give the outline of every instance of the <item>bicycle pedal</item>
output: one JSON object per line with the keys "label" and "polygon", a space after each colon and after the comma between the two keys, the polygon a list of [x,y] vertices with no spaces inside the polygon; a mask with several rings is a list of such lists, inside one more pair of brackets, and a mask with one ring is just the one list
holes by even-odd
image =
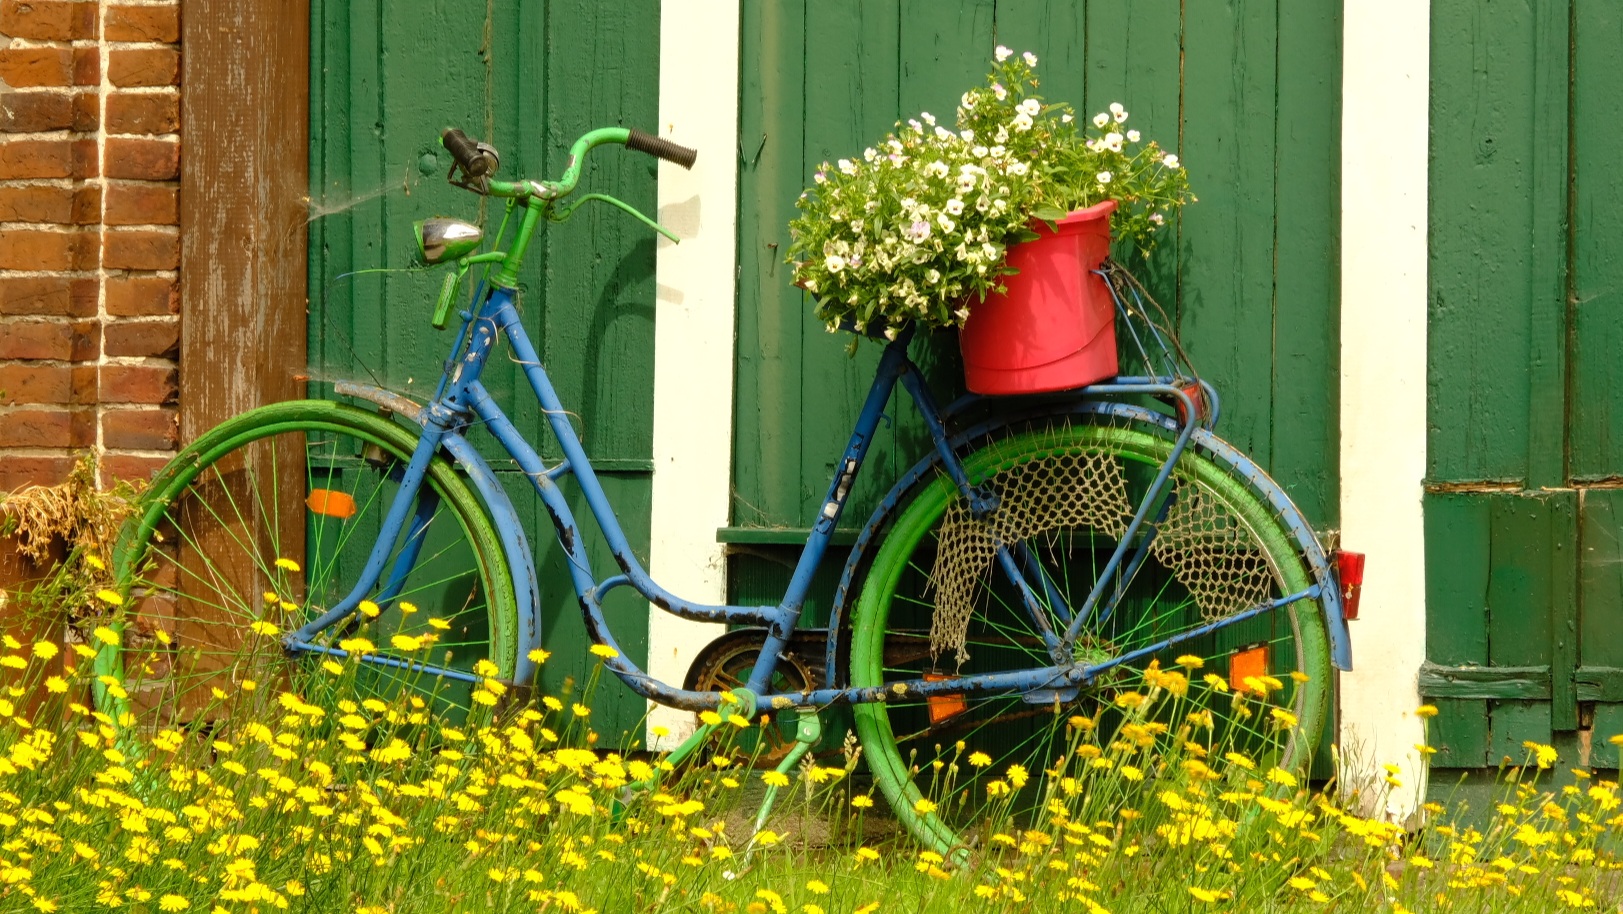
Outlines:
{"label": "bicycle pedal", "polygon": [[1050,705],[1058,703],[1066,703],[1074,700],[1078,697],[1080,690],[1078,686],[1058,689],[1037,689],[1022,693],[1022,699],[1026,704],[1041,705]]}

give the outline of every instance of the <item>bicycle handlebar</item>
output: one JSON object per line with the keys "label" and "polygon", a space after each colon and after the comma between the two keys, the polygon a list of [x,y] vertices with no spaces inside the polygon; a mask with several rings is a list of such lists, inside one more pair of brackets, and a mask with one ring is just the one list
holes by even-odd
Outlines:
{"label": "bicycle handlebar", "polygon": [[686,169],[691,169],[698,155],[697,151],[635,129],[619,128],[599,128],[582,135],[571,147],[568,163],[563,177],[555,182],[503,182],[490,179],[500,163],[495,148],[473,140],[455,127],[442,131],[441,142],[461,169],[468,181],[457,183],[477,192],[499,197],[523,197],[535,194],[556,200],[573,192],[578,181],[585,154],[598,145],[617,144],[672,162]]}

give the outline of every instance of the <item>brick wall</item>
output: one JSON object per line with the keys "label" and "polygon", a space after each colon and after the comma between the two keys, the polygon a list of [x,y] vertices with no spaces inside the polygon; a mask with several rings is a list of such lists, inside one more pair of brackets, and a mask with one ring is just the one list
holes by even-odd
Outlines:
{"label": "brick wall", "polygon": [[0,491],[61,481],[87,448],[99,452],[105,476],[145,477],[175,450],[177,438],[177,361],[179,348],[178,235],[180,13],[177,0],[0,0]]}

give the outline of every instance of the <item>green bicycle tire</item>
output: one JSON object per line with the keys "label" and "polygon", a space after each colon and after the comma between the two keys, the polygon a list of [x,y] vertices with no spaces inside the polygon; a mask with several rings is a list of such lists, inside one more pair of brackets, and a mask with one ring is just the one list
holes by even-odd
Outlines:
{"label": "green bicycle tire", "polygon": [[[944,855],[964,855],[974,846],[974,813],[986,799],[975,790],[989,775],[984,773],[953,781],[952,797],[935,796],[931,811],[918,780],[931,778],[932,755],[962,757],[979,749],[1028,768],[1032,795],[1041,797],[1054,746],[1071,711],[1034,709],[1017,695],[964,697],[966,710],[937,724],[927,705],[890,694],[887,701],[857,704],[852,711],[867,763],[896,816],[921,844]],[[917,643],[939,589],[932,557],[949,505],[961,499],[953,482],[943,474],[918,488],[881,543],[854,614],[850,669],[851,686],[887,688],[898,680],[919,678],[922,670],[886,658],[887,639],[906,632]],[[1222,668],[1223,657],[1213,643],[1249,637],[1266,628],[1270,673],[1284,680],[1278,702],[1298,721],[1266,762],[1294,772],[1305,772],[1328,719],[1333,672],[1321,601],[1303,598],[1279,610],[1234,624],[1225,640],[1213,635],[1167,648],[1153,658],[1171,669],[1175,657],[1204,648],[1209,671]],[[972,452],[964,462],[972,485],[984,485],[1001,473],[1059,455],[1111,455],[1143,484],[1171,453],[1174,441],[1164,430],[1141,424],[1059,424],[1016,432]],[[1265,556],[1275,598],[1307,590],[1313,576],[1271,506],[1234,471],[1193,447],[1182,453],[1173,480],[1219,502],[1247,531],[1253,547]],[[1125,603],[1109,621],[1138,640],[1112,643],[1099,632],[1101,659],[1152,645],[1176,630],[1194,628],[1200,617],[1191,597],[1164,573],[1154,596],[1139,607]],[[1008,601],[988,596],[976,611],[977,652],[1005,655],[992,669],[1005,670],[1045,666],[1052,663],[1029,623],[1019,637]],[[1042,555],[1045,570],[1059,585],[1070,585],[1069,567],[1053,572],[1055,565],[1085,565],[1065,599],[1077,607],[1094,583],[1100,549],[1076,549],[1073,531],[1062,562],[1053,561],[1059,534],[1048,534],[1049,552]],[[1113,687],[1107,682],[1083,690],[1067,706],[1096,701]],[[940,657],[909,661],[920,666],[938,663]],[[1284,674],[1297,671],[1307,675],[1305,684]],[[1105,556],[1117,539],[1104,536]],[[998,751],[1012,746],[1019,758]]]}
{"label": "green bicycle tire", "polygon": [[[98,705],[144,732],[167,728],[216,731],[240,710],[274,698],[276,678],[307,695],[343,689],[357,701],[367,697],[393,698],[408,688],[443,712],[465,712],[471,697],[466,683],[362,661],[340,676],[316,669],[324,655],[310,654],[292,663],[270,629],[252,630],[256,621],[289,631],[347,595],[376,538],[398,477],[417,444],[415,431],[367,411],[327,401],[291,401],[258,408],[228,420],[206,433],[161,470],[123,531],[114,557],[114,578],[125,603],[115,626],[121,640],[97,658],[98,673],[110,673],[119,686],[97,688]],[[375,618],[356,616],[318,636],[318,644],[361,637],[374,645],[374,656],[472,671],[481,659],[494,664],[494,677],[510,681],[517,664],[517,611],[509,566],[498,535],[476,495],[452,463],[437,455],[430,464],[423,486],[438,497],[438,508],[427,518],[417,563]],[[393,543],[383,579],[408,538],[403,534]]]}

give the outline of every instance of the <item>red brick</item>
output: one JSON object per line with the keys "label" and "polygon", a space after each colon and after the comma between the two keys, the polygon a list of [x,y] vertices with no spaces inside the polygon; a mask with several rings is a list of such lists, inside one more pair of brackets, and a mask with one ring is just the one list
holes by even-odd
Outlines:
{"label": "red brick", "polygon": [[161,134],[177,132],[179,125],[179,97],[176,91],[155,93],[111,92],[107,99],[107,131],[117,134]]}
{"label": "red brick", "polygon": [[178,50],[170,48],[143,48],[139,49],[114,49],[109,54],[107,75],[110,82],[117,87],[141,87],[178,85],[180,56]]}
{"label": "red brick", "polygon": [[62,87],[72,84],[73,72],[73,55],[71,49],[64,47],[11,47],[0,50],[0,80],[15,89],[37,87]]}
{"label": "red brick", "polygon": [[106,324],[102,334],[105,352],[109,356],[128,356],[174,358],[179,352],[179,320],[171,318],[157,321],[111,321]]}
{"label": "red brick", "polygon": [[178,233],[172,232],[122,230],[106,232],[101,264],[108,269],[137,270],[170,270],[179,267],[180,246]]}
{"label": "red brick", "polygon": [[106,306],[108,314],[116,316],[151,316],[177,314],[179,309],[178,288],[175,280],[156,277],[111,277],[106,280]]}
{"label": "red brick", "polygon": [[179,176],[180,144],[174,140],[141,138],[111,138],[106,141],[106,176],[112,178],[123,178],[145,180],[171,180]]}
{"label": "red brick", "polygon": [[169,457],[151,457],[120,454],[106,454],[100,461],[101,478],[104,485],[110,485],[117,480],[135,480],[150,481],[156,473],[168,463]]}
{"label": "red brick", "polygon": [[94,140],[26,140],[18,139],[0,143],[0,179],[39,178],[82,178],[95,176],[98,151]]}
{"label": "red brick", "polygon": [[169,225],[178,225],[178,187],[172,184],[141,184],[111,183],[107,189],[106,206],[103,220],[106,225],[136,225],[140,224]]}
{"label": "red brick", "polygon": [[103,403],[131,403],[160,405],[174,402],[177,392],[177,370],[172,365],[109,365],[101,367],[100,386],[100,398]]}
{"label": "red brick", "polygon": [[40,321],[18,321],[0,325],[0,359],[39,360],[95,360],[99,355],[100,325],[92,320],[71,323]]}
{"label": "red brick", "polygon": [[172,409],[142,410],[107,410],[102,417],[102,444],[111,449],[144,450],[170,450],[176,447],[178,439],[178,424],[176,411]]}
{"label": "red brick", "polygon": [[74,448],[92,446],[96,440],[95,412],[85,409],[60,410],[13,409],[0,412],[0,447]]}
{"label": "red brick", "polygon": [[0,131],[14,133],[34,133],[70,129],[74,123],[73,99],[68,95],[57,92],[33,90],[7,93],[0,105]]}
{"label": "red brick", "polygon": [[0,491],[14,491],[29,485],[54,485],[64,481],[72,473],[78,458],[71,456],[20,456],[6,455],[0,461]]}
{"label": "red brick", "polygon": [[101,66],[100,49],[96,47],[76,47],[73,52],[73,81],[75,86],[99,86],[101,82]]}
{"label": "red brick", "polygon": [[82,92],[74,95],[73,102],[74,119],[72,129],[78,132],[93,132],[98,129],[100,122],[100,100],[98,94],[94,92]]}
{"label": "red brick", "polygon": [[68,223],[73,222],[74,210],[74,189],[67,187],[39,185],[0,186],[0,222],[23,222]]}
{"label": "red brick", "polygon": [[97,368],[89,366],[78,366],[23,364],[14,362],[0,365],[0,405],[33,404],[67,404],[88,405],[95,402],[97,391]]}
{"label": "red brick", "polygon": [[52,231],[15,229],[0,233],[0,269],[44,271],[89,270],[97,267],[98,235],[82,231]]}
{"label": "red brick", "polygon": [[[69,316],[87,317],[96,315],[98,290],[96,280],[64,277],[7,277],[0,280],[0,314],[10,315]],[[112,291],[115,283],[124,283],[128,280],[108,280],[109,310],[113,299]]]}
{"label": "red brick", "polygon": [[178,5],[154,6],[115,6],[107,7],[105,15],[105,38],[110,41],[174,43],[180,39]]}
{"label": "red brick", "polygon": [[65,2],[61,0],[3,0],[0,4],[0,32],[11,37],[57,41],[97,38],[98,4],[87,2]]}

